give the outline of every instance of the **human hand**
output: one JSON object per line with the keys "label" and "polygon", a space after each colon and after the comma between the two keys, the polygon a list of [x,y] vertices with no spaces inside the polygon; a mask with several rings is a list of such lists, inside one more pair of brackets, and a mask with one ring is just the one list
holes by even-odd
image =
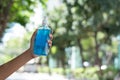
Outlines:
{"label": "human hand", "polygon": [[[30,44],[30,48],[28,49],[32,52],[32,56],[35,57],[37,56],[35,55],[34,55],[33,51],[34,39],[36,35],[36,33],[38,29],[36,29],[31,38]],[[53,36],[52,34],[49,35],[50,39],[49,38],[48,42],[50,48],[52,46],[52,42]]]}

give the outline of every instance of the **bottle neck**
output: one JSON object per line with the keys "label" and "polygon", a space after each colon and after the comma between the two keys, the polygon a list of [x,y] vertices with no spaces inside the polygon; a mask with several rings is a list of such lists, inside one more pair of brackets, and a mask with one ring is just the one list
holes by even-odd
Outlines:
{"label": "bottle neck", "polygon": [[42,23],[42,27],[45,28],[49,28],[48,23],[48,21],[46,17],[44,16]]}

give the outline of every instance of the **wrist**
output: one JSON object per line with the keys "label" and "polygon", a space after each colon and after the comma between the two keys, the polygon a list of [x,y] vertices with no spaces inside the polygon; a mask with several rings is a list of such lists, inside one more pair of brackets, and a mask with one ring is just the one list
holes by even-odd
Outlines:
{"label": "wrist", "polygon": [[29,49],[28,50],[28,51],[30,55],[31,59],[32,58],[38,57],[34,55],[33,50]]}

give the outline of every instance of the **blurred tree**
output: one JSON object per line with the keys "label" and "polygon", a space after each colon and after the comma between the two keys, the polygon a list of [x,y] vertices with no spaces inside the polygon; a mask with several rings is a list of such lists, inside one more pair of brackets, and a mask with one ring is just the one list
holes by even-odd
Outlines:
{"label": "blurred tree", "polygon": [[34,11],[34,9],[36,5],[38,2],[39,1],[41,2],[43,6],[47,5],[45,4],[48,0],[0,0],[0,43],[2,38],[2,37],[6,28],[7,28],[7,23],[10,22],[17,22],[23,25],[25,25],[29,20],[29,18]]}
{"label": "blurred tree", "polygon": [[[63,7],[61,9],[59,8],[54,9],[56,10],[50,11],[50,13],[48,13],[50,22],[51,24],[51,28],[52,26],[54,36],[53,45],[57,47],[56,49],[57,49],[55,53],[53,52],[51,55],[55,58],[56,58],[58,65],[58,66],[62,65],[62,66],[65,70],[65,65],[66,61],[64,49],[66,48],[68,43],[69,43],[69,36],[67,36],[66,31],[67,31],[65,27],[66,26],[62,24],[66,23],[63,21],[65,21],[65,17],[62,15],[60,14],[64,14],[64,15],[67,13],[63,13],[64,9],[65,11],[64,6],[60,6]],[[56,18],[53,18],[54,17]]]}
{"label": "blurred tree", "polygon": [[[80,54],[82,58],[83,63],[84,61],[84,57],[83,50],[84,50],[83,46],[86,45],[81,42],[82,41],[85,39],[89,39],[87,38],[92,37],[94,40],[94,44],[90,50],[90,53],[92,48],[93,50],[92,49],[94,57],[94,58],[91,59],[95,59],[94,62],[94,64],[98,65],[100,68],[101,70],[102,61],[101,63],[101,58],[99,52],[100,54],[100,46],[103,44],[111,44],[111,37],[114,36],[118,35],[120,33],[120,29],[118,27],[120,26],[119,23],[120,18],[119,17],[120,15],[117,13],[120,13],[119,6],[120,8],[119,2],[120,4],[120,1],[118,0],[114,1],[114,0],[109,1],[109,0],[72,0],[63,0],[63,2],[62,6],[58,7],[60,8],[54,11],[55,12],[50,12],[51,14],[51,18],[50,19],[53,23],[52,25],[55,32],[55,40],[53,41],[57,41],[58,40],[57,44],[54,44],[58,46],[58,48],[61,46],[63,46],[63,48],[68,47],[66,46],[78,45],[80,48],[81,53]],[[105,35],[101,38],[100,39],[99,32],[100,32],[104,34]],[[58,33],[59,31],[59,35]]]}
{"label": "blurred tree", "polygon": [[[111,35],[116,35],[120,33],[120,30],[118,30],[119,24],[120,23],[116,23],[120,20],[114,16],[119,16],[119,15],[115,14],[115,12],[117,11],[118,13],[119,11],[118,7],[120,7],[118,3],[119,3],[119,0],[113,1],[113,4],[111,1],[107,0],[106,1],[100,0],[102,1],[96,0],[91,0],[93,1],[88,0],[84,1],[85,0],[80,0],[70,1],[64,0],[64,1],[66,4],[68,8],[69,18],[66,18],[68,22],[69,29],[72,29],[74,22],[74,21],[78,21],[78,25],[79,26],[76,26],[78,29],[79,30],[78,35],[81,35],[77,37],[75,37],[79,39],[82,35],[85,37],[83,38],[88,37],[88,35],[85,36],[86,32],[87,33],[89,34],[91,32],[93,33],[89,36],[92,36],[95,38],[95,42],[96,46],[95,44],[96,54],[96,60],[94,61],[99,61],[96,63],[100,65],[99,60],[98,51],[99,53],[99,47],[100,41],[98,39],[99,35],[98,37],[98,32],[101,31],[106,33],[105,37],[108,37],[106,38],[104,43],[110,43],[111,38],[110,40]],[[77,17],[74,19],[75,14]],[[114,14],[116,15],[114,15],[113,16],[113,12]],[[82,34],[83,32],[84,34]],[[73,12],[75,13],[72,13]],[[78,20],[77,19],[78,17]]]}
{"label": "blurred tree", "polygon": [[10,22],[14,22],[12,21],[18,22],[23,25],[26,25],[24,24],[30,20],[28,20],[29,18],[32,11],[33,13],[33,5],[36,3],[32,0],[0,0],[0,41],[2,37],[4,32],[7,27],[7,23]]}
{"label": "blurred tree", "polygon": [[[113,1],[112,2],[108,0],[106,1],[100,0],[102,1],[97,0],[93,0],[93,2],[88,0],[89,1],[86,1],[88,7],[89,5],[89,7],[91,11],[90,12],[89,11],[88,9],[86,13],[86,16],[88,16],[87,14],[89,14],[89,19],[88,17],[88,19],[86,19],[89,24],[89,22],[91,19],[91,23],[88,27],[90,26],[92,30],[93,34],[94,32],[94,37],[93,35],[95,42],[95,62],[100,68],[102,64],[101,62],[101,58],[99,56],[100,48],[101,44],[107,44],[111,45],[111,37],[114,36],[118,35],[120,32],[120,30],[118,30],[119,25],[120,24],[116,22],[119,22],[119,18],[118,18],[114,16],[119,16],[119,14],[114,14],[116,13],[117,10],[118,12],[119,13],[119,11],[118,7],[120,7],[118,4],[119,2],[120,4],[120,1],[119,0]],[[98,34],[100,31],[104,33],[105,34],[104,38],[100,39],[102,40],[98,39],[99,38]],[[91,14],[90,16],[89,12],[90,13],[91,13]],[[94,4],[96,5],[93,5]]]}

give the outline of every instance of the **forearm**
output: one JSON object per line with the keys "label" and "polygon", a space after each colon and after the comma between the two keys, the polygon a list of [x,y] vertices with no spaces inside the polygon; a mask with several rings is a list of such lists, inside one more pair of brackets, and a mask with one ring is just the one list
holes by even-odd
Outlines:
{"label": "forearm", "polygon": [[26,50],[26,51],[22,53],[22,54],[10,61],[6,63],[1,66],[0,67],[0,80],[4,80],[6,78],[10,75],[17,70],[27,62],[33,58],[32,55],[32,51],[30,50]]}

